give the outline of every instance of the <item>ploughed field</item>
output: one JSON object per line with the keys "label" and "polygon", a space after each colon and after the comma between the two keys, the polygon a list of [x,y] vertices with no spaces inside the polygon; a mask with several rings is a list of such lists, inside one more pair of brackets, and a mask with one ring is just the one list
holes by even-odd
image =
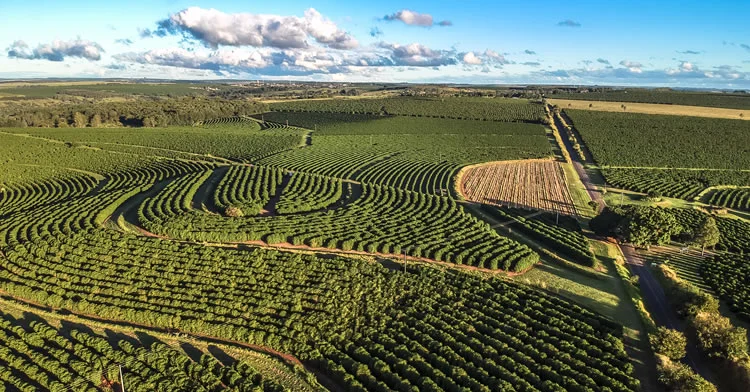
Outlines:
{"label": "ploughed field", "polygon": [[577,215],[566,181],[564,172],[559,162],[548,160],[525,160],[523,161],[499,162],[482,165],[478,165],[464,169],[460,176],[461,181],[459,189],[464,197],[468,200],[485,204],[510,206],[518,208],[524,208],[557,212],[568,215]]}

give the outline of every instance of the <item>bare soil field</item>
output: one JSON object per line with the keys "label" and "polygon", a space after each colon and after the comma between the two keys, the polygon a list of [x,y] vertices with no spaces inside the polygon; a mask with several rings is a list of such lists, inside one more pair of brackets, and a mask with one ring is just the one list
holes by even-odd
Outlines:
{"label": "bare soil field", "polygon": [[552,160],[523,160],[515,161],[497,162],[479,165],[475,165],[464,168],[458,177],[460,193],[468,200],[485,204],[500,205],[560,212],[567,215],[576,215],[576,210],[566,182],[564,171],[560,163]]}
{"label": "bare soil field", "polygon": [[[555,99],[549,99],[548,102],[561,108],[614,112],[635,113],[667,115],[689,116],[700,117],[745,120],[750,120],[750,112],[745,110],[705,107],[677,105],[617,102]],[[624,105],[625,109],[621,106]]]}

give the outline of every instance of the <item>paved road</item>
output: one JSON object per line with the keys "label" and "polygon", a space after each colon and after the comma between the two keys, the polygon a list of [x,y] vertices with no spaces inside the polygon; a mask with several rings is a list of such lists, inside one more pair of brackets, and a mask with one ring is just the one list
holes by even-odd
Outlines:
{"label": "paved road", "polygon": [[[618,245],[625,258],[626,263],[631,273],[638,277],[642,295],[646,306],[655,322],[658,326],[662,326],[683,331],[683,325],[676,312],[669,303],[666,295],[660,283],[653,275],[650,268],[646,264],[644,258],[630,245]],[[591,199],[597,202],[601,210],[606,204],[585,170],[579,156],[568,139],[561,134],[563,142],[571,157],[573,164]],[[687,344],[687,354],[684,360],[691,368],[706,379],[711,379],[711,372],[705,363],[702,355],[694,344]],[[556,115],[554,119],[559,131],[564,132],[565,128]]]}

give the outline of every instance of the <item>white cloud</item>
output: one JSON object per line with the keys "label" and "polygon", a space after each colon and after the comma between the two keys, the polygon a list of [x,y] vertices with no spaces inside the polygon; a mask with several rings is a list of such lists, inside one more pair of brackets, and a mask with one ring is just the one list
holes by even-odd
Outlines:
{"label": "white cloud", "polygon": [[[434,20],[432,15],[420,13],[406,9],[405,9],[392,14],[384,16],[383,20],[390,21],[400,21],[408,25],[426,27],[430,27],[435,25]],[[451,26],[452,22],[446,20],[439,22],[436,25],[443,26]]]}
{"label": "white cloud", "polygon": [[454,51],[439,50],[435,50],[418,43],[414,43],[406,45],[384,43],[380,42],[377,46],[382,49],[386,49],[388,57],[392,59],[394,65],[417,66],[439,66],[457,64]]}
{"label": "white cloud", "polygon": [[467,52],[463,57],[463,61],[465,64],[474,65],[478,65],[482,64],[482,60],[476,56],[473,52]]}
{"label": "white cloud", "polygon": [[74,57],[86,59],[92,61],[97,61],[101,59],[101,55],[104,51],[100,44],[90,41],[79,39],[75,40],[65,41],[56,40],[49,44],[41,44],[32,50],[24,41],[18,40],[6,49],[9,58],[14,58],[34,60],[41,59],[58,62],[62,61],[67,57]]}
{"label": "white cloud", "polygon": [[232,46],[272,47],[281,49],[310,47],[308,39],[312,39],[320,44],[337,49],[352,49],[358,46],[358,42],[348,33],[338,28],[336,24],[312,8],[306,10],[303,17],[242,13],[228,14],[215,9],[205,9],[198,7],[190,7],[172,15],[167,19],[158,23],[159,27],[152,33],[158,36],[164,36],[168,34],[183,34],[199,41],[208,46],[216,48],[221,45]]}
{"label": "white cloud", "polygon": [[643,67],[641,63],[635,62],[628,60],[622,60],[619,64],[625,67],[629,70],[634,73],[638,73],[642,72]]}

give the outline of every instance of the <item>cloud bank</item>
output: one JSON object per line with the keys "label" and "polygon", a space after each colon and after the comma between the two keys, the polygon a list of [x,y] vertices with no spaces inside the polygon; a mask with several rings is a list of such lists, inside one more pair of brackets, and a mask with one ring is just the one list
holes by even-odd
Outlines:
{"label": "cloud bank", "polygon": [[270,47],[279,49],[306,48],[310,46],[310,40],[333,49],[352,49],[358,47],[358,41],[348,33],[340,29],[336,24],[313,8],[306,10],[303,17],[239,13],[231,14],[212,9],[205,9],[198,7],[190,7],[172,15],[168,18],[158,22],[158,27],[153,31],[147,29],[141,31],[141,36],[151,36],[182,35],[189,39],[196,40],[208,47],[234,46]]}
{"label": "cloud bank", "polygon": [[14,58],[32,60],[45,60],[57,62],[61,62],[67,57],[72,57],[85,59],[91,61],[99,61],[104,50],[98,43],[81,39],[66,41],[56,40],[48,44],[40,44],[32,50],[23,40],[17,40],[6,49],[8,58]]}

